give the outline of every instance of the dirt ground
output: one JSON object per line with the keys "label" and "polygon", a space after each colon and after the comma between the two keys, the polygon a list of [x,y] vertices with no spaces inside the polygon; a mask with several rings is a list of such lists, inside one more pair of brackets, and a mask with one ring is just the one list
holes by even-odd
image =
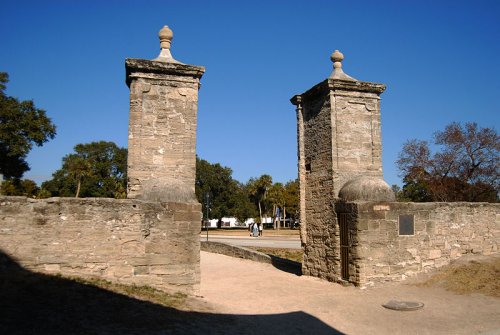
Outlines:
{"label": "dirt ground", "polygon": [[[500,299],[477,294],[469,295],[458,295],[437,287],[417,287],[414,282],[390,284],[363,290],[353,287],[345,287],[310,277],[296,275],[277,270],[271,265],[221,255],[201,252],[201,291],[202,301],[213,308],[213,312],[232,316],[232,320],[234,333],[286,334],[500,334]],[[425,303],[421,310],[404,312],[385,309],[381,305],[391,300],[413,301]],[[222,334],[225,329],[219,329]]]}
{"label": "dirt ground", "polygon": [[[25,269],[0,251],[0,334],[13,335],[35,334],[40,335],[105,335],[228,334],[316,334],[500,334],[500,299],[477,294],[469,295],[457,295],[435,286],[421,287],[411,284],[394,284],[363,290],[352,287],[346,287],[305,276],[299,276],[279,270],[271,265],[205,252],[201,253],[201,297],[186,297],[182,295],[169,295],[146,288],[118,288],[114,285],[90,285],[85,281],[33,272]],[[418,301],[426,304],[420,311],[400,312],[386,309],[380,306],[390,300]]]}

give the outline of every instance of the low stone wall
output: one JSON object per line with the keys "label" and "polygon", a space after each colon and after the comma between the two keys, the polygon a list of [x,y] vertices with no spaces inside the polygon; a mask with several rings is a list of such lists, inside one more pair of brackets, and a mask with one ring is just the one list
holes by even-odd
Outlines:
{"label": "low stone wall", "polygon": [[336,203],[336,213],[347,215],[349,243],[349,276],[348,281],[360,285],[372,285],[378,282],[399,280],[446,265],[465,254],[472,253],[487,255],[499,252],[500,241],[500,204],[476,203],[383,203],[358,202],[354,203]]}
{"label": "low stone wall", "polygon": [[223,243],[219,242],[205,241],[201,241],[201,250],[204,251],[226,255],[232,257],[246,259],[263,263],[272,263],[272,259],[269,255],[253,250],[247,249],[242,247],[238,247]]}
{"label": "low stone wall", "polygon": [[35,200],[23,197],[0,197],[0,250],[28,269],[48,273],[60,273],[65,275],[94,276],[113,281],[127,284],[148,285],[161,290],[173,290],[188,293],[198,293],[200,278],[199,255],[200,247],[199,236],[201,217],[201,206],[196,203],[159,203],[128,199],[124,200],[93,198],[78,199],[74,198],[54,198]]}
{"label": "low stone wall", "polygon": [[284,271],[294,273],[298,275],[302,275],[301,267],[301,263],[271,255],[265,254],[254,250],[218,242],[208,241],[201,241],[201,250],[212,253],[216,253],[232,257],[246,259],[258,262],[271,264],[277,268]]}

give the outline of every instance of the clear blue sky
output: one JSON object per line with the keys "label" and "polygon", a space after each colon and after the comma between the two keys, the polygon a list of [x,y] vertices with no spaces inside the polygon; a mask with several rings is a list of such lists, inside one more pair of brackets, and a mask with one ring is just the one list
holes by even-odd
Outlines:
{"label": "clear blue sky", "polygon": [[267,172],[276,181],[286,182],[297,177],[296,118],[294,107],[288,100],[328,77],[332,69],[330,54],[337,48],[345,54],[343,71],[359,80],[384,83],[388,88],[381,98],[384,177],[389,184],[401,183],[394,163],[403,144],[409,138],[430,139],[433,133],[453,121],[464,122],[471,121],[500,130],[500,1],[402,1],[272,1],[151,1],[50,1],[2,1],[0,8],[0,70],[10,74],[7,93],[21,99],[33,99],[37,107],[45,109],[58,128],[56,138],[40,148],[34,148],[27,159],[32,169],[24,176],[39,182],[50,178],[52,173],[61,166],[62,157],[71,152],[76,144],[100,140],[114,141],[120,146],[127,146],[129,91],[125,83],[125,58],[154,59],[159,53],[158,31],[166,23],[174,32],[172,51],[174,57],[182,62],[206,67],[199,98],[197,152],[200,157],[233,168],[233,177],[243,182]]}

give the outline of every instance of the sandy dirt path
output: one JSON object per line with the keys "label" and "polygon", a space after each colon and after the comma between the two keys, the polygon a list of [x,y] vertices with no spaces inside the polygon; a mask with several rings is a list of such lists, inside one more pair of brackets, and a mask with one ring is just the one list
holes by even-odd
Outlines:
{"label": "sandy dirt path", "polygon": [[[458,295],[439,288],[424,288],[406,284],[391,284],[364,290],[352,287],[346,287],[305,276],[299,276],[278,270],[271,265],[205,252],[201,252],[201,293],[203,300],[214,307],[217,313],[233,315],[235,320],[235,333],[286,334],[500,334],[500,299],[481,295]],[[425,304],[424,308],[417,311],[405,312],[388,310],[380,306],[390,300],[418,301]]]}

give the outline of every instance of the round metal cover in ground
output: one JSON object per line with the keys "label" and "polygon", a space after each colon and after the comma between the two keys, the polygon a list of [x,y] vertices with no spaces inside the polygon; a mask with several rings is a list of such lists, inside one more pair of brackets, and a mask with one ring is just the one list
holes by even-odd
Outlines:
{"label": "round metal cover in ground", "polygon": [[417,310],[423,308],[424,304],[420,302],[402,301],[401,301],[392,300],[387,303],[383,305],[382,306],[388,309],[399,311],[412,311]]}

